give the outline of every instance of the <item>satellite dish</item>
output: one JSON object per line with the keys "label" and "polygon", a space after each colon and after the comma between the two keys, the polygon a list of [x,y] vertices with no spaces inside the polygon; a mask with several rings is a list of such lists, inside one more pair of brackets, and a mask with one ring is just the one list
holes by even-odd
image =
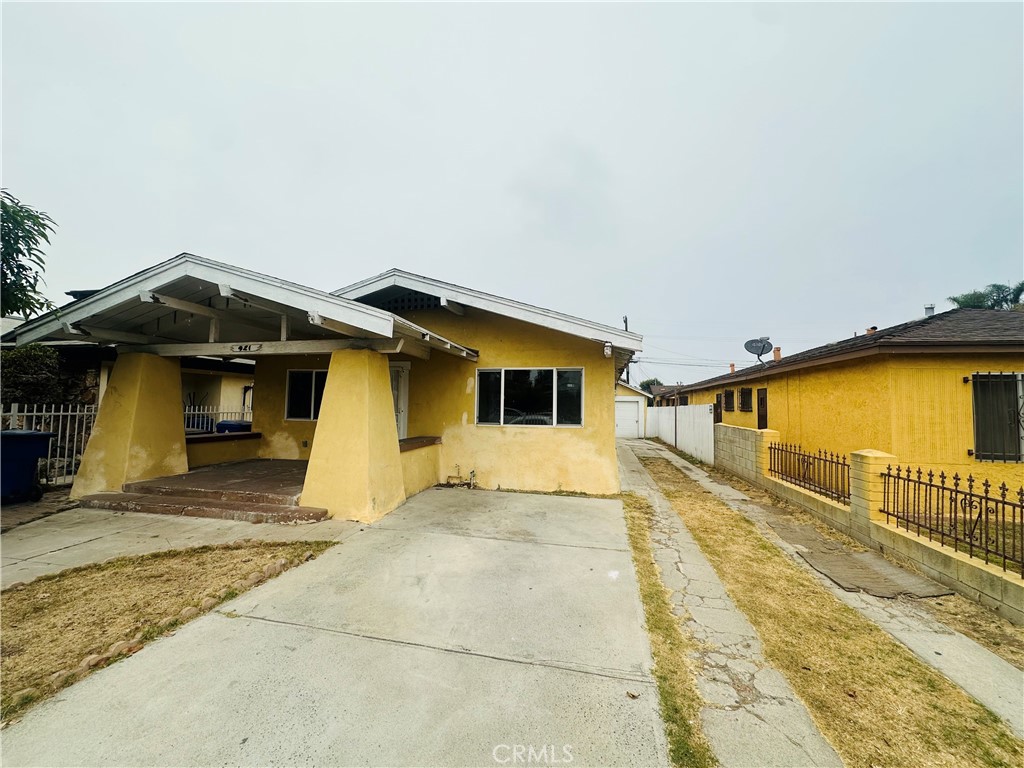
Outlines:
{"label": "satellite dish", "polygon": [[773,349],[768,337],[760,337],[760,338],[748,340],[743,344],[746,351],[756,356],[759,362],[764,364],[760,357]]}

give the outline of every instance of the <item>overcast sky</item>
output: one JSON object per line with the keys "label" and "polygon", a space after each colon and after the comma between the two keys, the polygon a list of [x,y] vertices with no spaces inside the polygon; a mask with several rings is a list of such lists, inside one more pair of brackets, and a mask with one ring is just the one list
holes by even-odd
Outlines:
{"label": "overcast sky", "polygon": [[47,256],[47,293],[61,304],[68,289],[97,288],[184,251],[330,290],[394,266],[616,326],[628,314],[630,328],[645,335],[645,351],[632,376],[691,382],[751,362],[742,341],[766,334],[787,353],[924,315],[922,306],[988,283],[1023,279],[1022,4],[542,5],[2,4],[2,184],[25,202],[48,211],[60,225]]}

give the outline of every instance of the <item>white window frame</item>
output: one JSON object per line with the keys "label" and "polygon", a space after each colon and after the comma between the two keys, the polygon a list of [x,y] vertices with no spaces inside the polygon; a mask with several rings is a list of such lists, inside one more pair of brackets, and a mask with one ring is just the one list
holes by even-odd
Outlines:
{"label": "white window frame", "polygon": [[[315,401],[315,387],[316,373],[322,372],[326,375],[329,369],[286,369],[286,386],[284,408],[284,421],[303,422],[315,422],[319,420],[313,417],[313,404]],[[288,417],[288,407],[291,384],[291,372],[309,372],[313,373],[311,397],[311,409],[309,418]]]}
{"label": "white window frame", "polygon": [[[476,371],[474,399],[474,424],[479,427],[524,428],[539,428],[543,429],[558,428],[578,429],[585,426],[585,368],[581,366],[550,367],[546,366],[522,366],[520,367],[486,368],[478,368]],[[505,402],[505,383],[504,372],[519,370],[552,370],[553,380],[552,424],[516,424],[508,425],[504,424]],[[557,374],[562,371],[579,371],[581,386],[580,396],[581,420],[580,424],[558,424],[557,405]],[[495,373],[500,373],[500,390],[499,411],[501,423],[479,423],[479,394],[480,390],[479,377],[480,373]]]}

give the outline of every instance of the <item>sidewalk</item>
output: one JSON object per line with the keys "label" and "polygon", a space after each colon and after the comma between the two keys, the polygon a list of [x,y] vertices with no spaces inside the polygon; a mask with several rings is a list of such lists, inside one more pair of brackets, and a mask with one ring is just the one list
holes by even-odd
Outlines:
{"label": "sidewalk", "polygon": [[722,768],[748,768],[752,765],[791,768],[798,766],[842,766],[842,761],[820,732],[785,678],[764,659],[756,631],[729,597],[715,571],[633,451],[633,441],[619,442],[618,453],[622,490],[646,497],[656,512],[651,544],[665,587],[669,590],[674,613],[684,622],[684,629],[701,643],[696,683],[706,703],[701,712],[702,728]]}
{"label": "sidewalk", "polygon": [[157,551],[226,543],[245,538],[269,541],[325,540],[340,541],[360,529],[359,523],[329,519],[318,523],[297,525],[259,524],[226,520],[78,508],[53,514],[13,528],[0,536],[0,589],[17,582],[27,582],[43,575],[120,556],[144,554]]}
{"label": "sidewalk", "polygon": [[[1024,737],[1024,673],[972,640],[937,621],[910,600],[897,600],[877,597],[864,591],[848,591],[809,565],[801,553],[802,545],[791,543],[778,534],[796,526],[791,523],[779,524],[781,516],[753,502],[744,494],[709,477],[705,472],[658,444],[642,440],[628,440],[625,444],[631,457],[654,456],[667,460],[733,509],[751,520],[765,539],[780,548],[795,562],[814,576],[836,597],[876,624],[908,648],[917,658],[937,670],[1003,719],[1019,737]],[[870,574],[864,574],[865,583],[869,580]],[[913,575],[913,582],[921,578]]]}

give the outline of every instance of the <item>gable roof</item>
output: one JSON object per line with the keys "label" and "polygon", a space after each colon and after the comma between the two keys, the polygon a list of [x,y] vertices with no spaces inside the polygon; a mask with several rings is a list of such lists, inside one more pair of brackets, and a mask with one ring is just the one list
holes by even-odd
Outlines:
{"label": "gable roof", "polygon": [[651,394],[640,388],[627,383],[620,380],[616,381],[616,387],[621,386],[628,389],[633,391],[647,398],[651,398],[653,396]]}
{"label": "gable roof", "polygon": [[388,289],[399,288],[436,297],[446,303],[452,302],[480,309],[579,337],[611,344],[615,347],[632,353],[642,351],[642,335],[546,309],[396,269],[390,269],[384,273],[336,290],[333,295],[364,302],[375,295],[387,296]]}
{"label": "gable roof", "polygon": [[769,376],[773,373],[878,353],[980,351],[1024,352],[1024,313],[1002,310],[968,309],[956,309],[878,330],[873,333],[842,340],[803,351],[763,365],[758,364],[738,371],[678,387],[678,391],[690,391],[724,384]]}
{"label": "gable roof", "polygon": [[[278,341],[284,328],[289,341],[320,341],[345,339],[399,339],[475,359],[476,352],[437,335],[390,312],[332,295],[326,292],[183,252],[168,260],[127,277],[92,294],[29,321],[2,335],[3,340],[16,340],[19,345],[42,340],[63,340],[150,345],[173,344],[202,344],[212,339],[214,320],[222,342]],[[196,316],[209,322],[190,322]]]}

